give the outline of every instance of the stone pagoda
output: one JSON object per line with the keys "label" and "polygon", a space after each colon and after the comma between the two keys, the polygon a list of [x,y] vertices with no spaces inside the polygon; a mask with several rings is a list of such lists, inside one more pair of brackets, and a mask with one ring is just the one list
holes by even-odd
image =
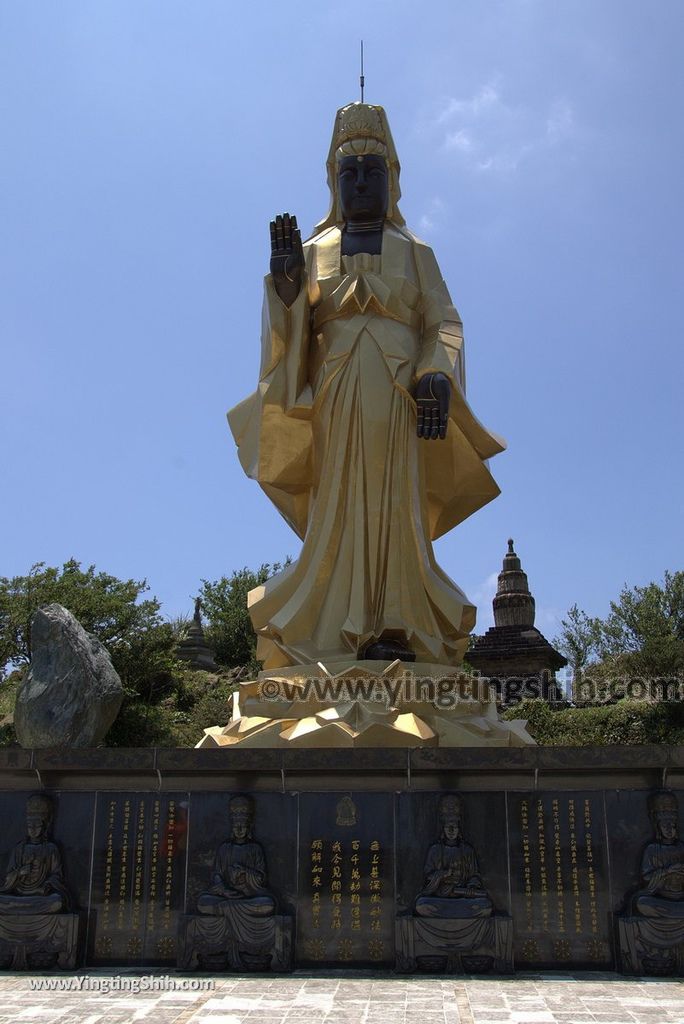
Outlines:
{"label": "stone pagoda", "polygon": [[192,668],[213,672],[218,671],[214,659],[214,652],[205,637],[201,621],[201,603],[199,597],[195,601],[195,611],[186,634],[178,644],[176,650],[176,654],[178,658],[189,663]]}
{"label": "stone pagoda", "polygon": [[535,626],[535,600],[530,591],[527,576],[515,551],[513,539],[508,539],[508,548],[498,580],[497,592],[493,602],[495,624],[483,636],[477,637],[466,657],[471,666],[495,685],[501,701],[504,705],[514,703],[522,696],[540,696],[549,701],[563,700],[556,681],[555,672],[568,664],[567,659],[555,649]]}

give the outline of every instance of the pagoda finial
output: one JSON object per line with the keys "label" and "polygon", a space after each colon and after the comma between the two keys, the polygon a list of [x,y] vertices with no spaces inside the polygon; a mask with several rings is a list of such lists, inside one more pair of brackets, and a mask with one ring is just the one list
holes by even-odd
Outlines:
{"label": "pagoda finial", "polygon": [[508,540],[508,553],[510,554],[514,554],[514,541],[511,537]]}

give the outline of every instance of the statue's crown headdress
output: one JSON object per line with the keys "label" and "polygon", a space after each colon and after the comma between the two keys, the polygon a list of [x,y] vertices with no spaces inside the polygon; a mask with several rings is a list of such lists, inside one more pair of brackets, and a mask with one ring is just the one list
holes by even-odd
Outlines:
{"label": "statue's crown headdress", "polygon": [[648,800],[648,810],[651,815],[664,812],[677,814],[679,810],[677,796],[672,790],[660,790],[651,795]]}
{"label": "statue's crown headdress", "polygon": [[317,232],[343,223],[338,194],[337,178],[339,157],[345,155],[377,154],[385,159],[388,171],[388,207],[386,219],[401,228],[405,222],[398,208],[398,202],[401,194],[399,184],[400,164],[384,108],[378,105],[355,102],[346,105],[337,111],[327,163],[327,174],[331,197],[331,207],[327,215],[316,227]]}
{"label": "statue's crown headdress", "polygon": [[389,130],[385,113],[382,107],[361,103],[352,103],[340,109],[337,114],[333,139],[333,148],[338,149],[348,143],[372,141],[379,144],[387,150]]}
{"label": "statue's crown headdress", "polygon": [[53,806],[49,797],[43,794],[34,794],[27,799],[26,810],[27,814],[33,814],[40,815],[47,819],[52,818]]}
{"label": "statue's crown headdress", "polygon": [[441,798],[439,806],[439,816],[442,821],[453,820],[461,817],[462,811],[462,805],[460,797],[455,794],[448,794]]}
{"label": "statue's crown headdress", "polygon": [[240,795],[232,798],[229,803],[229,812],[231,817],[251,821],[253,817],[253,804],[249,797]]}

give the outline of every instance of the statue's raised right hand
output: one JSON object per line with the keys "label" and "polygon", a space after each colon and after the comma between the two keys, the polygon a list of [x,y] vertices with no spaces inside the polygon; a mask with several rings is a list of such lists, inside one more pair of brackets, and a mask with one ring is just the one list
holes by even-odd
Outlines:
{"label": "statue's raised right hand", "polygon": [[295,300],[301,288],[303,271],[305,263],[300,231],[295,217],[287,213],[278,216],[270,223],[271,249],[270,268],[276,290],[282,301],[289,307]]}

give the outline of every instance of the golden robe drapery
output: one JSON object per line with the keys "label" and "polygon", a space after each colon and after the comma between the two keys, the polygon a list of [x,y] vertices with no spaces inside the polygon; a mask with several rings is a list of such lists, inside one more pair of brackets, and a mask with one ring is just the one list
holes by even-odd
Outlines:
{"label": "golden robe drapery", "polygon": [[[359,656],[365,646],[382,635],[404,640],[422,662],[458,664],[475,621],[475,610],[462,592],[436,564],[431,543],[500,493],[484,461],[502,450],[505,445],[478,422],[466,403],[462,326],[431,250],[403,227],[385,222],[381,255],[341,256],[341,230],[333,225],[305,244],[306,284],[289,310],[279,299],[270,276],[266,277],[260,378],[257,391],[228,414],[245,473],[257,481],[304,543],[298,561],[250,594],[250,614],[259,639],[257,653],[267,669],[292,664],[332,663]],[[416,380],[428,372],[446,373],[453,387],[447,439],[427,441],[416,436],[416,406],[412,396]]]}

